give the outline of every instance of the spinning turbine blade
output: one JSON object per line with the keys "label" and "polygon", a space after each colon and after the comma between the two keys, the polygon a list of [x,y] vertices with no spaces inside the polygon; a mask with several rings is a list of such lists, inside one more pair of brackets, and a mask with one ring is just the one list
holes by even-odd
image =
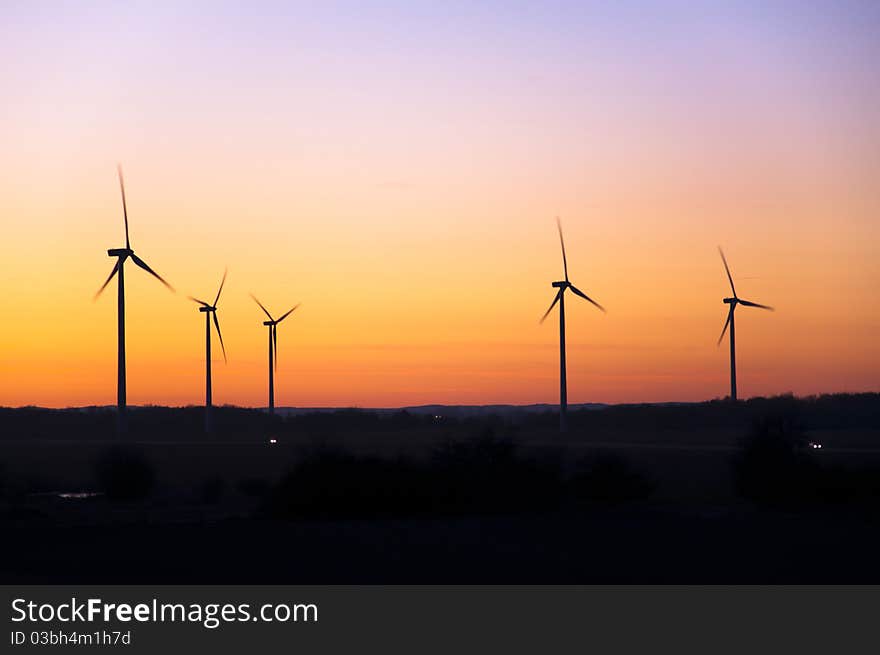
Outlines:
{"label": "spinning turbine blade", "polygon": [[718,346],[721,343],[729,325],[734,311],[733,305],[731,305],[728,315],[717,344]]}
{"label": "spinning turbine blade", "polygon": [[734,284],[730,270],[724,254],[720,246],[718,248],[720,254],[728,277],[734,297],[737,297]]}
{"label": "spinning turbine blade", "polygon": [[96,293],[93,298],[93,300],[97,299],[116,274],[117,274],[119,266],[119,259],[117,261],[108,277]]}
{"label": "spinning turbine blade", "polygon": [[216,311],[212,312],[213,321],[218,335],[219,340],[221,344],[221,348],[224,356],[224,362],[228,362],[224,344]]}
{"label": "spinning turbine blade", "polygon": [[560,299],[564,290],[563,288],[560,288],[553,301],[548,309],[542,317],[538,323],[543,323],[554,307]]}
{"label": "spinning turbine blade", "polygon": [[562,252],[564,267],[564,272],[565,280],[568,281],[567,262],[565,249],[562,231],[561,227],[561,223],[558,217],[556,219]]}
{"label": "spinning turbine blade", "polygon": [[117,165],[118,176],[119,180],[122,198],[124,213],[124,218],[126,241],[126,249],[130,248],[128,219],[127,216],[127,209],[123,176],[121,165]]}
{"label": "spinning turbine blade", "polygon": [[738,300],[739,304],[746,306],[759,308],[771,311],[774,311],[774,308],[772,307],[756,303],[749,301],[742,300]]}
{"label": "spinning turbine blade", "polygon": [[276,322],[276,323],[280,323],[282,321],[295,310],[301,305],[299,303],[279,318]]}
{"label": "spinning turbine blade", "polygon": [[145,262],[133,253],[131,253],[131,257],[135,264],[153,276],[165,285],[169,290],[174,291],[173,287],[165,280],[148,266]]}
{"label": "spinning turbine blade", "polygon": [[273,324],[271,327],[272,331],[273,341],[274,367],[277,370],[278,351],[277,346],[277,324]]}
{"label": "spinning turbine blade", "polygon": [[569,285],[570,289],[577,295],[588,301],[602,311],[607,313],[604,307],[599,304],[590,298],[578,289],[572,285]]}
{"label": "spinning turbine blade", "polygon": [[188,296],[189,299],[205,307],[209,307],[211,306],[207,303],[194,297],[190,296]]}
{"label": "spinning turbine blade", "polygon": [[225,269],[218,292],[215,299],[214,306],[216,308],[219,298],[224,286],[228,271],[228,269]]}
{"label": "spinning turbine blade", "polygon": [[271,321],[275,321],[271,315],[268,311],[252,293],[250,295],[252,298],[259,306],[264,312]]}

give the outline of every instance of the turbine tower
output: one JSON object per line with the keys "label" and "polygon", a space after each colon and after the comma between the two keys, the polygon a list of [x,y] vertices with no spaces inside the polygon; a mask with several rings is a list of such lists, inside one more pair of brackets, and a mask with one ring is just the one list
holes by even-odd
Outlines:
{"label": "turbine tower", "polygon": [[562,253],[565,279],[561,281],[553,281],[551,286],[558,289],[555,297],[550,306],[539,322],[543,323],[556,304],[559,303],[560,358],[560,431],[564,433],[567,429],[567,389],[566,366],[565,333],[565,318],[564,297],[565,291],[570,289],[573,293],[588,301],[603,312],[605,312],[604,308],[570,283],[568,275],[566,254],[560,221],[557,217],[557,225]]}
{"label": "turbine tower", "polygon": [[117,429],[119,436],[124,435],[127,429],[126,402],[126,368],[125,345],[125,303],[124,280],[124,264],[129,257],[139,267],[157,279],[169,289],[173,291],[172,287],[140,258],[135,254],[130,245],[125,190],[121,166],[117,167],[123,206],[125,231],[125,248],[108,249],[108,256],[118,258],[109,276],[94,296],[94,300],[100,295],[114,277],[118,274],[118,366],[117,389]]}
{"label": "turbine tower", "polygon": [[269,320],[263,322],[263,325],[268,327],[269,347],[269,410],[270,414],[274,414],[274,372],[277,367],[277,325],[299,307],[299,304],[296,305],[278,319],[274,319],[268,311],[252,293],[251,295],[252,299],[257,303],[267,316]]}
{"label": "turbine tower", "polygon": [[205,413],[205,431],[210,435],[213,431],[212,399],[211,321],[212,319],[219,339],[225,363],[227,358],[217,315],[217,306],[227,275],[225,270],[214,303],[210,304],[191,296],[189,298],[200,305],[199,312],[205,313],[206,363],[206,390]]}
{"label": "turbine tower", "polygon": [[736,363],[735,344],[735,325],[734,318],[737,305],[760,308],[766,310],[773,311],[772,307],[741,299],[737,296],[731,273],[723,251],[720,247],[718,249],[721,256],[730,284],[733,296],[723,299],[723,303],[729,305],[728,315],[720,336],[718,342],[719,346],[729,326],[730,333],[729,335],[730,349],[730,397],[732,401],[737,401]]}

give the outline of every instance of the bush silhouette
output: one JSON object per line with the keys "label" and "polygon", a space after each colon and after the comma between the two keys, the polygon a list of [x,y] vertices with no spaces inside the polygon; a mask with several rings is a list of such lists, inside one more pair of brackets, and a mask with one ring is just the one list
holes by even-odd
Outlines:
{"label": "bush silhouette", "polygon": [[756,420],[750,434],[741,444],[741,452],[734,462],[734,478],[737,489],[741,495],[755,502],[772,505],[790,505],[816,500],[818,496],[820,471],[815,461],[807,451],[803,431],[797,421],[790,417],[773,416]]}
{"label": "bush silhouette", "polygon": [[477,511],[504,511],[511,512],[531,510],[551,504],[561,496],[562,484],[558,466],[554,463],[521,457],[512,440],[496,438],[490,427],[480,436],[469,440],[449,441],[436,448],[428,467],[437,487],[437,503],[441,509]]}
{"label": "bush silhouette", "polygon": [[411,462],[401,459],[392,461],[373,457],[359,457],[328,450],[323,450],[308,455],[284,475],[271,494],[269,501],[270,514],[287,517],[329,518],[342,516],[357,517],[408,514],[418,513],[432,501],[425,495],[429,490],[419,479],[419,471]]}
{"label": "bush silhouette", "polygon": [[561,489],[559,468],[518,457],[512,443],[487,435],[471,440],[447,443],[439,447],[428,461],[418,461],[404,458],[386,459],[375,457],[360,457],[325,449],[307,454],[283,477],[271,493],[267,507],[270,514],[285,517],[342,517],[440,515],[523,511],[545,506],[558,500]]}
{"label": "bush silhouette", "polygon": [[268,494],[271,486],[267,480],[257,477],[242,478],[237,485],[237,489],[241,494],[250,498],[264,499]]}
{"label": "bush silhouette", "polygon": [[201,501],[207,504],[218,504],[223,498],[225,494],[227,485],[225,479],[218,477],[211,477],[204,481],[201,487]]}
{"label": "bush silhouette", "polygon": [[141,500],[149,496],[155,485],[155,471],[153,465],[141,451],[131,446],[113,446],[102,453],[98,458],[95,464],[95,474],[98,487],[108,499],[115,501],[130,501]]}
{"label": "bush silhouette", "polygon": [[633,469],[629,462],[621,456],[611,453],[600,453],[583,460],[570,481],[572,495],[576,500],[603,503],[618,503],[648,498],[655,490],[656,484],[645,475]]}

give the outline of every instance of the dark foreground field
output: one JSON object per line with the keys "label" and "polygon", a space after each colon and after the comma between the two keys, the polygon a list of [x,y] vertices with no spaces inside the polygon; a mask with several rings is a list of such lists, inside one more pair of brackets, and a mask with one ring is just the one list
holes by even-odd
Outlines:
{"label": "dark foreground field", "polygon": [[199,409],[144,409],[133,413],[131,443],[119,444],[112,435],[112,413],[0,409],[0,526],[0,582],[235,583],[880,583],[880,396],[866,394],[802,400],[789,398],[667,407],[617,407],[574,414],[571,432],[563,438],[554,430],[554,416],[541,414],[473,417],[459,420],[404,414],[381,417],[356,412],[275,419],[249,410],[226,409],[226,428],[210,440],[199,434]]}
{"label": "dark foreground field", "polygon": [[297,583],[306,584],[478,583],[855,583],[880,582],[880,527],[877,522],[850,516],[741,511],[626,508],[621,510],[527,516],[500,516],[415,519],[308,521],[226,520],[57,529],[33,525],[6,534],[1,578],[7,583]]}

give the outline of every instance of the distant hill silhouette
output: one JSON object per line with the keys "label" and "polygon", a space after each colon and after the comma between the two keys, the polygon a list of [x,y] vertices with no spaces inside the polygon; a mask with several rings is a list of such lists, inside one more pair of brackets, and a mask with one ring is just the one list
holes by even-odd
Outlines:
{"label": "distant hill silhouette", "polygon": [[[540,413],[556,411],[556,405],[543,403],[524,405],[501,404],[481,405],[452,405],[434,404],[393,408],[366,408],[352,407],[343,409],[376,413],[382,415],[404,412],[417,415],[425,415],[455,418],[468,418],[492,415],[510,417],[528,413]],[[309,407],[276,407],[275,412],[287,416],[299,416],[304,414],[336,412],[343,408]],[[581,404],[570,404],[569,408],[573,410],[584,410],[603,409],[609,406],[603,403],[585,403]]]}

